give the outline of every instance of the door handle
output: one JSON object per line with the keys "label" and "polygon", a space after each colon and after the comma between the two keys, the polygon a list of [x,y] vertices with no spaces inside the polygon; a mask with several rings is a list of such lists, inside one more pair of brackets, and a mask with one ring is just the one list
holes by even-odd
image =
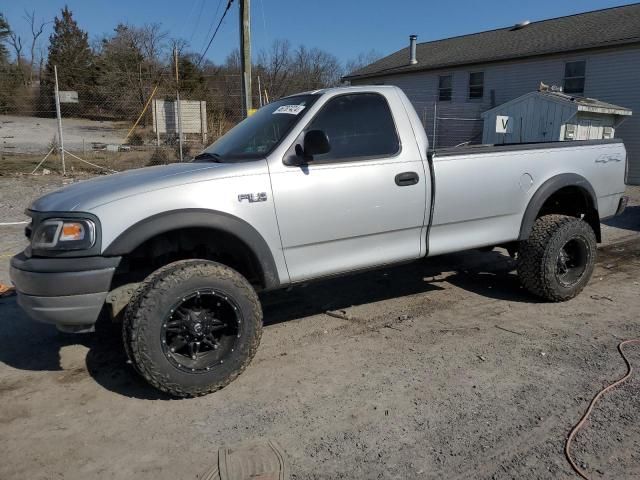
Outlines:
{"label": "door handle", "polygon": [[395,176],[395,181],[396,185],[401,186],[408,186],[417,184],[419,181],[419,175],[415,172],[403,172]]}

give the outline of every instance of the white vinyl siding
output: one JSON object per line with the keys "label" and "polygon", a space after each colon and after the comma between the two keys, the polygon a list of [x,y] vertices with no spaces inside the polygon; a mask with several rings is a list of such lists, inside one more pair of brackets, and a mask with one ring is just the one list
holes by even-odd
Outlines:
{"label": "white vinyl siding", "polygon": [[[479,118],[483,111],[538,89],[540,82],[550,85],[563,86],[566,62],[586,61],[587,67],[583,95],[631,109],[634,114],[615,130],[615,136],[624,140],[629,156],[629,180],[640,184],[640,80],[640,46],[635,45],[573,54],[558,54],[534,58],[451,68],[446,71],[432,71],[390,75],[351,81],[355,85],[365,85],[380,81],[401,87],[413,103],[419,115],[424,120],[426,132],[431,138],[433,130],[433,109],[438,97],[438,76],[446,74],[453,74],[453,93],[451,102],[438,105],[438,116],[461,118]],[[482,122],[460,121],[454,128],[440,129],[438,135],[438,146],[452,146],[472,138],[481,141]],[[484,71],[484,95],[482,99],[472,102],[467,101],[469,73]]]}

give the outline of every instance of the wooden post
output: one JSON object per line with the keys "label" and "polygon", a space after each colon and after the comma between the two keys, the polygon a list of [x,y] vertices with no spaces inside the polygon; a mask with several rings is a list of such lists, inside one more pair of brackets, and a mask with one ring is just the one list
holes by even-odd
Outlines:
{"label": "wooden post", "polygon": [[252,108],[251,65],[251,51],[250,28],[250,0],[240,0],[240,46],[241,68],[241,76],[243,100],[243,116],[246,117]]}

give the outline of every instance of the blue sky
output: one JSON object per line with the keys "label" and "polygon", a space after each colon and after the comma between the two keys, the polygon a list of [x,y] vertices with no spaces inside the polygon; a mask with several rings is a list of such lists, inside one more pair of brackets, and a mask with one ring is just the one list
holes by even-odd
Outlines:
{"label": "blue sky", "polygon": [[[324,49],[344,61],[373,49],[385,55],[404,47],[408,42],[408,34],[418,34],[418,41],[427,41],[507,26],[526,19],[532,21],[632,3],[628,1],[596,0],[565,1],[553,0],[520,1],[470,0],[453,0],[446,2],[433,2],[422,0],[372,0],[368,1],[330,0],[251,0],[253,38],[252,43],[254,54],[277,38],[287,38],[295,45],[301,44]],[[37,18],[52,19],[65,4],[69,6],[79,24],[94,39],[111,32],[118,23],[140,24],[158,22],[173,36],[189,40],[193,51],[200,52],[206,44],[211,24],[217,24],[227,0],[101,0],[1,0],[0,10],[9,20],[13,29],[23,36],[29,36],[28,27],[22,18],[25,10],[35,10]],[[238,9],[236,0],[228,13],[207,57],[216,62],[222,61],[238,44]],[[42,46],[47,47],[50,27]]]}

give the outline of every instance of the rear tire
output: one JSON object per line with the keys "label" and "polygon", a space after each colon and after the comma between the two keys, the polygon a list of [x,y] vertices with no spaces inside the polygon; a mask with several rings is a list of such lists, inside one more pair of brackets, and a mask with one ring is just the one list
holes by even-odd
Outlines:
{"label": "rear tire", "polygon": [[557,302],[569,300],[581,292],[588,282],[595,266],[597,247],[596,237],[591,226],[581,219],[562,215],[547,215],[537,219],[533,226],[529,238],[520,243],[517,260],[517,269],[522,285],[532,293],[547,300]]}
{"label": "rear tire", "polygon": [[186,260],[172,263],[154,272],[142,282],[127,308],[123,323],[123,337],[127,354],[135,369],[152,385],[162,391],[178,397],[198,396],[213,392],[229,384],[248,366],[259,345],[262,329],[262,311],[256,292],[244,277],[229,267],[207,260]]}

